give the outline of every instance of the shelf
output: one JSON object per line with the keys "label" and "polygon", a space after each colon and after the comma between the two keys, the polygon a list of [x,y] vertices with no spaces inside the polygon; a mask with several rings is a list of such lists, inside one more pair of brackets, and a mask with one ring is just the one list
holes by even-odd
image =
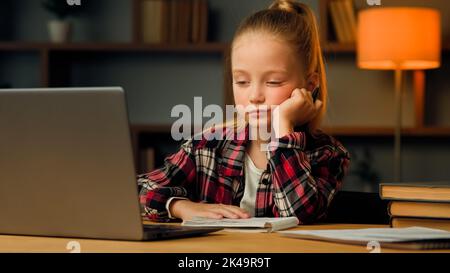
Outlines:
{"label": "shelf", "polygon": [[[336,127],[334,128],[323,128],[324,132],[337,136],[346,137],[394,137],[394,128],[388,127]],[[426,127],[422,128],[402,128],[402,136],[409,137],[450,137],[450,127]]]}
{"label": "shelf", "polygon": [[356,52],[356,44],[352,43],[344,43],[346,44],[334,42],[330,42],[323,45],[322,46],[323,52],[326,53],[352,53]]}
{"label": "shelf", "polygon": [[0,42],[0,51],[40,51],[44,50],[51,51],[91,51],[95,52],[100,51],[118,52],[122,51],[127,52],[179,52],[218,53],[223,54],[228,48],[228,43],[215,43],[193,44],[147,44],[125,43],[67,43],[63,44],[49,43],[19,42]]}
{"label": "shelf", "polygon": [[[394,137],[394,128],[386,127],[326,127],[322,129],[325,132],[334,136],[343,137]],[[450,137],[450,127],[425,127],[423,128],[406,128],[402,129],[402,136],[409,137]],[[131,130],[136,133],[161,133],[170,134],[171,125],[155,125],[133,124],[131,126]]]}
{"label": "shelf", "polygon": [[[96,52],[100,51],[113,52],[170,52],[181,53],[185,52],[200,53],[214,53],[223,54],[229,49],[229,44],[221,42],[212,42],[201,44],[148,44],[126,43],[67,43],[63,44],[47,43],[25,42],[0,42],[0,51],[40,51],[44,50],[51,51],[63,51]],[[324,53],[356,53],[356,44],[352,43],[346,43],[328,42],[330,43],[323,44],[322,47]],[[450,43],[444,43],[442,49],[443,52],[450,52]]]}
{"label": "shelf", "polygon": [[[324,44],[323,43],[322,48],[324,53],[356,53],[356,44],[354,43],[343,43],[333,42],[329,42]],[[450,52],[450,42],[448,43],[443,43],[442,46],[442,51],[443,53],[448,52]]]}

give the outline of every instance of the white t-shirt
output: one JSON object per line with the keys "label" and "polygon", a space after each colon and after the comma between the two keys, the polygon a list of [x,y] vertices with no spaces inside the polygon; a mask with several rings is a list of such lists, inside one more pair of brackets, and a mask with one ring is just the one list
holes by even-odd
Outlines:
{"label": "white t-shirt", "polygon": [[[245,183],[244,194],[242,198],[240,203],[240,207],[244,209],[253,217],[255,213],[256,196],[259,183],[262,174],[263,174],[264,170],[257,168],[247,153],[245,156],[244,168],[245,178]],[[169,218],[175,219],[171,214],[169,208],[170,204],[173,200],[182,199],[186,199],[188,198],[176,197],[172,197],[167,200],[166,206],[166,210],[167,208]]]}
{"label": "white t-shirt", "polygon": [[244,167],[245,181],[244,195],[243,196],[240,203],[240,207],[244,209],[249,212],[249,214],[253,217],[255,214],[256,195],[260,179],[264,171],[256,167],[248,154],[246,154],[245,157]]}

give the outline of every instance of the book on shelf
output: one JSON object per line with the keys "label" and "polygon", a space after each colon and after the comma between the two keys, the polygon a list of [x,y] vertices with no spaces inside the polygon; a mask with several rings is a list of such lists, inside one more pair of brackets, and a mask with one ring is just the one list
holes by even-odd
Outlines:
{"label": "book on shelf", "polygon": [[141,9],[142,39],[144,43],[205,43],[207,40],[208,24],[208,4],[207,0],[142,0]]}
{"label": "book on shelf", "polygon": [[163,41],[162,32],[163,34],[162,27],[162,7],[163,1],[144,0],[142,3],[142,33],[143,37],[142,38],[145,43],[159,43]]}
{"label": "book on shelf", "polygon": [[329,2],[329,9],[332,21],[332,25],[333,25],[336,38],[338,42],[342,43],[346,42],[347,38],[344,32],[343,23],[342,18],[343,20],[342,14],[339,12],[336,0],[334,0]]}
{"label": "book on shelf", "polygon": [[199,1],[200,19],[200,39],[198,42],[202,43],[206,43],[208,38],[208,34],[209,18],[209,13],[208,4],[207,0],[196,0],[194,1]]}
{"label": "book on shelf", "polygon": [[391,220],[391,226],[394,228],[402,228],[418,226],[437,229],[450,231],[450,219],[427,218],[423,218],[401,217],[392,217]]}
{"label": "book on shelf", "polygon": [[329,3],[329,9],[331,17],[331,21],[333,26],[337,42],[342,43],[351,43],[356,41],[357,22],[353,0],[331,0]]}
{"label": "book on shelf", "polygon": [[356,42],[357,28],[357,23],[356,14],[354,6],[353,0],[341,0],[341,5],[344,12],[344,16],[346,19],[346,24],[345,24],[347,31],[349,34],[349,42],[353,42],[352,43]]}
{"label": "book on shelf", "polygon": [[428,183],[422,182],[398,183],[380,183],[380,195],[382,199],[389,200],[417,201],[432,202],[450,202],[450,182],[432,182]]}

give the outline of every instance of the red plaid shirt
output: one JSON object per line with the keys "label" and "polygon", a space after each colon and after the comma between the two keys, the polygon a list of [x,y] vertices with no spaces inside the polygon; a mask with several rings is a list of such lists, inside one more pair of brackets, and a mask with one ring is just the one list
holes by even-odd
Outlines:
{"label": "red plaid shirt", "polygon": [[[296,216],[302,224],[310,223],[322,218],[325,214],[328,206],[336,193],[342,186],[342,182],[348,168],[350,160],[349,154],[342,144],[332,137],[320,132],[314,136],[304,132],[295,132],[278,139],[276,148],[267,152],[268,164],[260,179],[256,196],[255,217],[281,217]],[[183,197],[195,202],[218,203],[239,206],[244,193],[244,160],[249,133],[248,128],[232,135],[231,129],[225,129],[223,140],[209,140],[203,135],[200,140],[191,139],[184,143],[179,151],[167,158],[163,167],[147,174],[138,175],[138,184],[140,188],[140,201],[143,215],[152,220],[169,221],[166,203],[170,197]]]}

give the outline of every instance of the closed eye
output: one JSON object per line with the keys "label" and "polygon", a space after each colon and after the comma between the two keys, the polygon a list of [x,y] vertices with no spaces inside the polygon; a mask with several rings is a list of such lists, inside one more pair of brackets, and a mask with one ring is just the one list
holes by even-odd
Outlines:
{"label": "closed eye", "polygon": [[278,86],[282,84],[282,82],[280,81],[271,81],[267,82],[268,85],[273,86]]}
{"label": "closed eye", "polygon": [[249,81],[236,81],[235,84],[238,85],[244,85],[249,84]]}

